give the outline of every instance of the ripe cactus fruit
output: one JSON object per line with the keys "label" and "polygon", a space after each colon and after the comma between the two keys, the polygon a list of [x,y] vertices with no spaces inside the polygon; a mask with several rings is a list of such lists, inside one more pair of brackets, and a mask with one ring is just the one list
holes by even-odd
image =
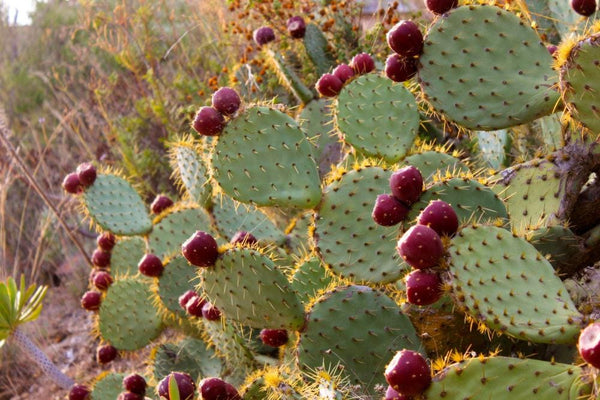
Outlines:
{"label": "ripe cactus fruit", "polygon": [[223,115],[213,107],[204,106],[199,109],[192,124],[193,127],[199,134],[209,136],[216,136],[221,134],[225,125],[225,121]]}
{"label": "ripe cactus fruit", "polygon": [[105,344],[98,347],[96,353],[96,359],[99,364],[106,364],[114,360],[118,355],[118,350],[113,346],[109,344]]}
{"label": "ripe cactus fruit", "polygon": [[69,391],[68,400],[89,400],[90,398],[90,393],[91,393],[88,387],[84,385],[79,384],[75,384]]}
{"label": "ripe cactus fruit", "polygon": [[138,270],[144,275],[151,277],[161,277],[164,268],[163,264],[159,257],[151,253],[144,255],[138,264]]}
{"label": "ripe cactus fruit", "polygon": [[444,250],[442,242],[438,234],[432,229],[423,225],[416,225],[407,230],[397,243],[397,250],[400,256],[412,267],[418,269],[429,268],[437,265],[442,257]]}
{"label": "ripe cactus fruit", "polygon": [[123,386],[125,390],[134,393],[141,395],[144,395],[146,391],[147,383],[145,379],[141,375],[133,373],[127,376],[123,380]]}
{"label": "ripe cactus fruit", "polygon": [[198,267],[209,267],[214,265],[219,255],[217,242],[211,235],[203,231],[196,231],[182,246],[182,252],[184,256],[188,261],[191,264]]}
{"label": "ripe cactus fruit", "polygon": [[339,64],[332,72],[332,74],[342,81],[342,83],[344,83],[354,76],[354,72],[352,68],[346,64]]}
{"label": "ripe cactus fruit", "polygon": [[412,57],[420,55],[423,50],[423,36],[417,25],[413,22],[409,20],[402,20],[392,27],[386,36],[387,42],[390,48],[399,55],[403,57]]}
{"label": "ripe cactus fruit", "polygon": [[97,237],[96,241],[99,248],[107,252],[109,252],[112,250],[116,243],[116,238],[111,232],[105,231]]}
{"label": "ripe cactus fruit", "polygon": [[373,59],[369,54],[365,53],[361,53],[354,56],[351,61],[349,65],[352,69],[356,75],[360,75],[368,73],[375,69],[375,63]]}
{"label": "ripe cactus fruit", "polygon": [[83,191],[83,187],[77,173],[71,173],[66,175],[62,183],[62,186],[65,191],[71,194],[78,194]]}
{"label": "ripe cactus fruit", "polygon": [[392,386],[388,386],[387,390],[386,391],[384,400],[409,400],[411,399],[407,396],[403,395],[394,390]]}
{"label": "ripe cactus fruit", "polygon": [[337,96],[340,92],[343,86],[343,82],[339,78],[334,75],[327,73],[320,77],[316,84],[316,88],[319,93],[320,94],[325,97],[333,97]]}
{"label": "ripe cactus fruit", "polygon": [[230,241],[231,244],[236,244],[249,245],[257,243],[258,241],[255,236],[250,233],[246,231],[238,231],[238,232],[234,234]]}
{"label": "ripe cactus fruit", "polygon": [[436,231],[440,236],[445,235],[451,236],[457,231],[459,223],[457,215],[453,208],[447,203],[441,200],[432,200],[429,204],[420,214],[417,219],[417,223],[421,225],[425,225]]}
{"label": "ripe cactus fruit", "polygon": [[393,226],[405,219],[410,209],[393,196],[386,194],[382,194],[378,195],[371,215],[374,221],[381,226]]}
{"label": "ripe cactus fruit", "polygon": [[212,97],[212,107],[224,115],[230,116],[234,114],[239,108],[241,104],[241,100],[239,95],[234,89],[227,87],[222,87],[215,92]]}
{"label": "ripe cactus fruit", "polygon": [[208,301],[204,298],[196,295],[189,298],[187,302],[185,303],[184,308],[187,313],[195,317],[202,318],[203,316],[203,310],[204,306]]}
{"label": "ripe cactus fruit", "polygon": [[390,54],[386,60],[385,69],[385,73],[388,78],[396,82],[403,82],[408,80],[416,74],[417,70],[417,62],[415,58],[409,57],[402,57],[397,54]]}
{"label": "ripe cactus fruit", "polygon": [[595,322],[583,329],[579,337],[578,344],[578,350],[582,358],[589,364],[596,368],[600,368],[600,322]]}
{"label": "ripe cactus fruit", "polygon": [[411,166],[407,166],[396,171],[392,174],[389,181],[389,185],[393,196],[400,201],[409,206],[416,202],[420,198],[423,188],[423,178],[419,170],[415,167]]}
{"label": "ripe cactus fruit", "polygon": [[405,279],[406,291],[408,303],[416,305],[423,306],[432,304],[436,302],[440,299],[442,294],[441,283],[442,283],[437,273],[423,270],[413,270]]}
{"label": "ripe cactus fruit", "polygon": [[409,396],[418,395],[427,389],[430,385],[432,380],[430,368],[427,362],[423,356],[417,352],[405,349],[398,352],[387,366],[384,374],[387,381],[392,388],[401,394]]}
{"label": "ripe cactus fruit", "polygon": [[202,315],[206,320],[211,321],[215,321],[220,319],[221,315],[221,311],[215,306],[211,303],[207,301],[206,301],[202,307]]}
{"label": "ripe cactus fruit", "polygon": [[283,329],[262,329],[260,333],[260,337],[263,343],[269,346],[275,347],[279,347],[287,343],[289,339],[287,330]]}
{"label": "ripe cactus fruit", "polygon": [[93,285],[98,289],[102,291],[105,290],[113,283],[113,279],[110,273],[106,271],[96,271],[93,275],[92,282],[93,280]]}
{"label": "ripe cactus fruit", "polygon": [[167,400],[171,400],[169,393],[169,381],[171,378],[175,380],[179,393],[180,400],[189,400],[193,399],[196,388],[195,382],[189,374],[182,372],[172,372],[161,380],[158,384],[157,389],[159,396]]}
{"label": "ripe cactus fruit", "polygon": [[425,3],[428,10],[435,14],[441,15],[458,6],[458,0],[426,0]]}
{"label": "ripe cactus fruit", "polygon": [[93,264],[98,267],[101,268],[105,268],[109,266],[110,266],[111,254],[110,252],[100,249],[96,249],[93,253],[91,259]]}
{"label": "ripe cactus fruit", "polygon": [[241,398],[239,394],[235,388],[230,384],[220,379],[215,377],[203,379],[199,384],[199,391],[203,400],[240,400]]}
{"label": "ripe cactus fruit", "polygon": [[150,208],[151,208],[152,213],[156,214],[157,215],[159,214],[173,205],[173,201],[168,197],[164,195],[157,195],[156,197],[151,204]]}
{"label": "ripe cactus fruit", "polygon": [[99,309],[101,301],[101,293],[94,291],[87,291],[82,297],[80,303],[82,307],[86,310],[90,311],[94,311]]}
{"label": "ripe cactus fruit", "polygon": [[260,46],[262,46],[270,42],[275,40],[275,35],[273,29],[269,27],[260,27],[253,32],[253,38],[256,43]]}
{"label": "ripe cactus fruit", "polygon": [[93,184],[97,176],[96,167],[89,163],[83,163],[78,166],[76,170],[79,180],[83,187],[87,187]]}
{"label": "ripe cactus fruit", "polygon": [[178,301],[180,306],[184,309],[185,309],[188,302],[191,299],[198,296],[198,294],[193,290],[188,290],[180,296],[179,295]]}
{"label": "ripe cactus fruit", "polygon": [[296,39],[300,39],[304,37],[306,30],[306,25],[304,19],[300,16],[293,16],[288,19],[287,24],[287,28],[290,36]]}
{"label": "ripe cactus fruit", "polygon": [[571,6],[574,11],[583,16],[591,16],[595,12],[597,7],[596,0],[571,0]]}

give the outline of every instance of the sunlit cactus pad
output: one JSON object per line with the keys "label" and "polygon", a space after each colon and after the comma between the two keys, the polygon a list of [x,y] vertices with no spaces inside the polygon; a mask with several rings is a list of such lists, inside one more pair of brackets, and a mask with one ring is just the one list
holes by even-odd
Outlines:
{"label": "sunlit cactus pad", "polygon": [[145,205],[137,192],[128,181],[116,175],[106,174],[99,174],[93,184],[83,194],[83,204],[92,221],[104,230],[109,231],[117,235],[136,235],[148,233],[153,227]]}
{"label": "sunlit cactus pad", "polygon": [[413,154],[403,159],[400,164],[403,165],[410,165],[418,168],[425,181],[430,181],[436,175],[446,176],[448,173],[452,175],[469,172],[469,167],[459,159],[449,154],[432,150],[419,153]]}
{"label": "sunlit cactus pad", "polygon": [[336,121],[337,127],[343,134],[344,140],[355,148],[359,152],[372,157],[380,157],[389,162],[395,162],[402,158],[410,149],[416,136],[419,125],[419,115],[415,98],[404,86],[379,75],[373,74],[368,74],[360,77],[345,86],[338,97],[336,112]]}
{"label": "sunlit cactus pad", "polygon": [[540,399],[573,400],[587,398],[591,392],[591,385],[585,382],[584,371],[579,367],[573,365],[554,363],[530,359],[525,359],[502,357],[479,357],[469,359],[449,366],[436,375],[431,386],[424,394],[424,399],[431,400],[462,399],[487,399],[494,400],[506,399],[523,400]]}
{"label": "sunlit cactus pad", "polygon": [[454,122],[467,128],[481,130],[493,130],[526,123],[551,112],[558,100],[558,95],[553,87],[557,82],[557,77],[552,68],[552,57],[534,30],[515,15],[498,7],[486,5],[471,5],[457,8],[438,18],[429,29],[425,39],[424,51],[420,58],[419,79],[424,94],[435,110]]}
{"label": "sunlit cactus pad", "polygon": [[212,195],[212,188],[209,182],[208,169],[203,158],[201,156],[202,149],[191,141],[185,141],[171,146],[170,153],[171,164],[178,182],[184,188],[189,199],[201,205],[206,204]]}
{"label": "sunlit cactus pad", "polygon": [[476,320],[492,329],[508,334],[517,338],[538,343],[575,343],[581,328],[583,317],[575,307],[566,288],[557,276],[551,264],[529,243],[504,229],[493,226],[474,225],[463,229],[452,239],[452,244],[448,251],[451,257],[450,268],[452,291],[457,304]]}
{"label": "sunlit cactus pad", "polygon": [[146,242],[140,237],[121,238],[112,250],[111,255],[111,274],[115,277],[119,277],[125,275],[134,275],[138,274],[138,264],[139,262],[146,252]]}
{"label": "sunlit cactus pad", "polygon": [[232,197],[240,202],[251,203],[261,206],[273,206],[307,208],[312,208],[319,202],[321,195],[319,176],[315,162],[311,156],[311,146],[295,120],[280,111],[265,107],[252,107],[229,123],[213,149],[212,162],[214,176],[223,190]]}

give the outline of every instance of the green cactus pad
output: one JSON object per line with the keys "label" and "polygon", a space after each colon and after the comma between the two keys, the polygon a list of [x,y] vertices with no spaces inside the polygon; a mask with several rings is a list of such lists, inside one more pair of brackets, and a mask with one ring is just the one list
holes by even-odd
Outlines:
{"label": "green cactus pad", "polygon": [[166,264],[162,274],[158,280],[158,294],[162,303],[171,312],[181,317],[186,317],[186,313],[180,305],[177,298],[187,291],[194,289],[197,283],[195,279],[197,275],[197,268],[189,264],[185,258],[181,257],[177,257],[172,259]]}
{"label": "green cactus pad", "polygon": [[125,278],[115,281],[108,289],[106,295],[101,304],[98,314],[98,326],[101,336],[112,345],[120,350],[136,350],[147,345],[161,333],[163,326],[159,311],[153,304],[153,294],[148,284],[138,279],[132,278]]}
{"label": "green cactus pad", "polygon": [[386,365],[397,351],[405,348],[420,351],[422,347],[416,332],[409,319],[401,311],[394,301],[382,293],[365,286],[341,287],[326,293],[314,303],[309,312],[306,329],[301,333],[297,348],[299,366],[304,370],[315,370],[321,367],[329,370],[341,363],[343,374],[348,377],[351,383],[363,385],[362,389],[374,395],[376,385],[385,384],[384,373]]}
{"label": "green cactus pad", "polygon": [[422,397],[427,400],[468,399],[494,399],[528,400],[533,399],[573,400],[587,398],[591,393],[591,385],[584,382],[584,371],[579,367],[567,364],[555,363],[531,359],[524,359],[504,357],[480,357],[466,360],[449,366],[435,376],[432,384]]}
{"label": "green cactus pad", "polygon": [[600,134],[600,69],[598,64],[600,59],[600,33],[581,39],[572,49],[560,71],[560,85],[563,99],[571,116],[594,134]]}
{"label": "green cactus pad", "polygon": [[155,351],[153,359],[153,374],[156,381],[159,381],[173,371],[187,372],[196,382],[205,377],[216,377],[220,376],[224,369],[223,363],[216,355],[213,349],[208,346],[203,340],[187,338],[177,343],[166,343],[159,345]]}
{"label": "green cactus pad", "polygon": [[419,60],[419,81],[426,98],[440,114],[460,125],[470,129],[485,130],[495,130],[525,123],[552,112],[558,100],[558,95],[552,88],[557,82],[556,75],[552,68],[553,59],[535,31],[515,15],[498,7],[485,5],[472,5],[455,8],[434,21],[426,36],[423,52]]}
{"label": "green cactus pad", "polygon": [[459,159],[448,154],[436,151],[423,151],[425,152],[410,155],[403,160],[401,164],[411,165],[418,168],[426,182],[430,182],[435,175],[439,173],[441,176],[445,176],[447,172],[453,175],[469,172],[469,168]]}
{"label": "green cactus pad", "polygon": [[291,281],[291,286],[298,296],[299,300],[305,304],[317,295],[318,292],[328,287],[332,280],[332,277],[322,264],[320,259],[316,257],[312,257],[305,260],[298,265],[294,271]]}
{"label": "green cactus pad", "polygon": [[208,169],[203,159],[200,154],[201,149],[196,146],[192,140],[187,140],[171,146],[170,153],[171,164],[175,175],[178,179],[177,180],[184,189],[189,199],[202,206],[206,205],[210,200],[212,193],[212,188],[208,179]]}
{"label": "green cactus pad", "polygon": [[315,95],[303,82],[290,66],[287,65],[284,59],[280,54],[269,49],[265,50],[266,59],[272,67],[279,79],[280,83],[288,89],[303,105],[315,99]]}
{"label": "green cactus pad", "polygon": [[212,229],[212,225],[210,217],[204,209],[191,205],[174,207],[167,215],[162,215],[156,223],[152,232],[148,237],[148,241],[151,252],[156,255],[161,259],[174,254],[179,254],[181,251],[181,245],[193,234],[198,230],[204,231],[214,236],[216,236]]}
{"label": "green cactus pad", "polygon": [[203,269],[201,276],[203,289],[211,301],[224,313],[227,318],[255,328],[264,328],[298,330],[304,323],[304,310],[298,298],[290,287],[286,278],[277,268],[270,258],[253,249],[236,247],[228,250],[220,256],[213,268]]}
{"label": "green cactus pad", "polygon": [[583,247],[581,238],[574,234],[570,229],[560,225],[555,226],[542,227],[528,233],[527,240],[543,255],[547,257],[549,256],[549,260],[554,267],[562,273],[570,273],[573,268],[573,260]]}
{"label": "green cactus pad", "polygon": [[579,334],[583,317],[576,309],[566,289],[549,262],[529,243],[506,230],[492,226],[474,226],[460,230],[452,240],[451,246],[448,251],[451,257],[450,268],[452,289],[454,298],[473,318],[491,328],[520,339],[538,343],[575,343]]}
{"label": "green cactus pad", "polygon": [[343,133],[345,141],[351,145],[358,151],[368,156],[383,158],[387,162],[395,162],[401,159],[411,148],[419,127],[419,114],[414,96],[402,84],[396,83],[382,76],[371,74],[366,74],[352,81],[344,87],[339,95],[335,112],[337,128]]}
{"label": "green cactus pad", "polygon": [[329,72],[336,65],[335,60],[329,49],[328,41],[319,27],[314,24],[307,24],[303,41],[307,54],[315,66],[316,71],[319,76]]}
{"label": "green cactus pad", "polygon": [[92,221],[104,230],[109,231],[117,235],[129,236],[149,233],[152,228],[152,224],[145,205],[140,196],[128,181],[118,176],[107,174],[99,174],[93,184],[87,188],[82,197],[84,206]]}
{"label": "green cactus pad", "polygon": [[456,212],[460,223],[464,223],[468,221],[482,221],[500,219],[505,221],[508,217],[506,207],[502,201],[491,189],[480,183],[474,180],[457,178],[453,178],[436,183],[424,192],[418,202],[413,205],[408,215],[407,220],[414,220],[423,209],[428,205],[431,200],[442,200],[450,204]]}
{"label": "green cactus pad", "polygon": [[138,264],[141,259],[146,253],[146,242],[140,237],[132,237],[128,238],[121,238],[116,244],[111,253],[111,274],[116,277],[138,274]]}
{"label": "green cactus pad", "polygon": [[91,400],[113,400],[117,398],[122,391],[124,391],[122,381],[126,374],[120,373],[108,373],[100,378],[94,385],[91,394]]}
{"label": "green cactus pad", "polygon": [[313,211],[308,211],[295,218],[286,230],[287,236],[289,240],[288,245],[296,255],[305,255],[312,247],[312,239],[309,231],[313,223]]}
{"label": "green cactus pad", "polygon": [[262,211],[251,205],[240,203],[232,199],[227,194],[215,199],[212,209],[212,213],[217,226],[217,229],[222,236],[229,240],[239,231],[246,231],[253,234],[259,241],[278,244],[282,244],[286,240],[285,235]]}
{"label": "green cactus pad", "polygon": [[319,176],[315,162],[311,156],[311,147],[297,123],[290,117],[276,110],[265,107],[252,107],[229,123],[214,148],[212,158],[214,176],[224,191],[238,201],[245,203],[254,203],[260,206],[273,206],[307,208],[312,208],[319,202],[321,195]]}
{"label": "green cactus pad", "polygon": [[548,0],[548,7],[551,12],[549,19],[553,21],[558,31],[563,38],[567,38],[573,34],[582,33],[591,23],[589,22],[596,20],[598,17],[598,12],[589,17],[585,18],[575,12],[571,6],[570,1],[558,0]]}
{"label": "green cactus pad", "polygon": [[553,163],[546,160],[533,160],[533,161],[511,167],[497,174],[492,180],[496,183],[494,190],[506,199],[507,208],[510,218],[511,226],[519,232],[523,232],[530,227],[547,225],[552,220],[559,209],[563,193],[561,186],[561,178]]}
{"label": "green cactus pad", "polygon": [[511,145],[511,139],[508,130],[504,129],[503,130],[489,131],[479,131],[475,132],[477,139],[477,146],[479,150],[478,155],[484,166],[492,169],[499,170],[507,166],[509,153]]}
{"label": "green cactus pad", "polygon": [[408,267],[400,258],[395,249],[399,227],[384,227],[376,224],[371,216],[377,195],[389,192],[389,179],[391,172],[378,167],[363,167],[343,174],[324,189],[323,199],[317,211],[313,236],[318,254],[333,274],[350,279],[355,282],[370,282],[374,283],[395,281],[403,275]]}

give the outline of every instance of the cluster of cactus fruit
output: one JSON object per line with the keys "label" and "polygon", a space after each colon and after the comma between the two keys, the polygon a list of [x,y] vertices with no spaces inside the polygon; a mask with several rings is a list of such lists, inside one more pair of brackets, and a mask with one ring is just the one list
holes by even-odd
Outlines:
{"label": "cluster of cactus fruit", "polygon": [[[401,21],[386,34],[392,52],[383,68],[370,54],[360,53],[347,64],[335,62],[322,43],[328,39],[317,27],[296,16],[287,22],[288,33],[302,42],[317,71],[325,64],[328,68],[314,86],[323,99],[319,99],[276,51],[277,40],[272,28],[256,29],[254,39],[279,72],[283,85],[302,103],[299,111],[269,104],[244,104],[235,89],[223,87],[212,96],[212,105],[199,108],[192,126],[199,135],[185,135],[170,145],[171,163],[182,197],[175,202],[161,195],[151,204],[153,218],[133,186],[117,172],[85,164],[64,179],[64,190],[79,197],[86,217],[101,233],[93,256],[92,289],[82,297],[82,306],[96,314],[96,332],[103,344],[98,350],[98,362],[107,362],[121,352],[153,346],[149,369],[126,377],[116,372],[71,389],[69,400],[160,399],[498,399],[559,399],[596,398],[596,368],[600,368],[600,310],[593,294],[583,293],[585,274],[600,258],[600,218],[581,214],[597,203],[599,170],[600,44],[595,1],[529,0],[502,3],[426,0],[433,19],[422,35],[421,22]],[[451,147],[474,142],[467,159]],[[525,140],[538,146],[535,156],[519,150]],[[180,335],[166,342],[159,339],[167,326]]]}

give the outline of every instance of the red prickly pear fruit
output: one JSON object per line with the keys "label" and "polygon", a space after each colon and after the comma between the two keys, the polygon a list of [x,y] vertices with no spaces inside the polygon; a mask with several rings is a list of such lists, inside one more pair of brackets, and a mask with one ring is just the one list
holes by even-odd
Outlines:
{"label": "red prickly pear fruit", "polygon": [[402,57],[397,54],[390,54],[386,60],[385,69],[385,73],[387,77],[393,81],[398,82],[403,82],[408,80],[416,74],[417,70],[417,62],[415,58],[410,58]]}
{"label": "red prickly pear fruit", "polygon": [[66,175],[62,183],[62,186],[65,191],[71,194],[78,194],[82,193],[84,188],[77,173],[71,173]]}
{"label": "red prickly pear fruit", "polygon": [[264,344],[273,347],[279,347],[287,343],[289,339],[287,330],[283,329],[262,329],[260,333],[260,338]]}
{"label": "red prickly pear fruit", "polygon": [[373,59],[369,54],[365,53],[361,53],[354,56],[351,61],[349,65],[353,70],[356,75],[360,75],[368,73],[375,69],[375,63]]}
{"label": "red prickly pear fruit", "polygon": [[419,170],[413,166],[408,166],[396,171],[391,175],[389,183],[391,191],[393,196],[406,205],[409,206],[416,202],[420,198],[423,188],[423,178]]}
{"label": "red prickly pear fruit", "polygon": [[300,16],[293,16],[288,19],[287,24],[287,29],[291,37],[296,39],[300,39],[304,37],[306,29],[306,25],[304,19]]}
{"label": "red prickly pear fruit", "polygon": [[110,232],[106,231],[99,235],[96,240],[98,247],[103,250],[107,252],[110,252],[114,247],[116,243],[116,237]]}
{"label": "red prickly pear fruit", "polygon": [[441,281],[437,273],[420,270],[413,270],[405,279],[407,297],[407,301],[411,304],[422,306],[433,304],[441,298],[442,294]]}
{"label": "red prickly pear fruit", "polygon": [[111,257],[111,253],[107,251],[98,248],[93,251],[92,256],[92,264],[100,268],[105,268],[109,266],[110,264]]}
{"label": "red prickly pear fruit", "polygon": [[275,40],[275,34],[272,28],[268,27],[260,27],[253,32],[253,38],[256,43],[260,46],[262,46],[266,44]]}
{"label": "red prickly pear fruit", "polygon": [[403,57],[412,57],[420,55],[423,50],[423,37],[421,32],[416,24],[409,20],[402,20],[392,27],[386,36],[389,47],[395,52]]}
{"label": "red prickly pear fruit", "polygon": [[71,387],[70,392],[69,390],[68,400],[89,400],[90,398],[91,392],[89,388],[87,386],[79,384],[75,384],[75,385]]}
{"label": "red prickly pear fruit", "polygon": [[548,51],[553,57],[556,56],[556,51],[557,53],[558,47],[555,45],[548,45],[547,48]]}
{"label": "red prickly pear fruit", "polygon": [[102,291],[107,290],[109,286],[113,283],[113,279],[109,272],[100,270],[102,271],[96,271],[93,275],[92,281],[94,286],[98,289]]}
{"label": "red prickly pear fruit", "polygon": [[455,234],[458,228],[459,224],[457,215],[453,208],[447,203],[441,200],[432,200],[429,204],[419,215],[416,222],[421,225],[425,225],[436,231],[440,236],[445,235],[451,236]]}
{"label": "red prickly pear fruit", "polygon": [[217,136],[223,131],[225,124],[225,120],[222,114],[213,107],[205,106],[199,109],[195,116],[192,126],[199,134],[207,136]]}
{"label": "red prickly pear fruit", "polygon": [[332,72],[332,74],[342,81],[343,84],[354,76],[354,72],[352,68],[346,64],[339,64]]}
{"label": "red prickly pear fruit", "polygon": [[125,377],[122,382],[125,390],[137,394],[144,395],[146,391],[147,383],[145,379],[141,375],[133,373]]}
{"label": "red prickly pear fruit", "polygon": [[219,255],[217,241],[209,234],[202,231],[196,231],[182,246],[182,253],[189,263],[198,267],[210,267],[214,265]]}
{"label": "red prickly pear fruit", "polygon": [[236,389],[230,384],[220,379],[215,377],[205,378],[199,383],[199,391],[203,400],[241,400],[241,397]]}
{"label": "red prickly pear fruit", "polygon": [[241,101],[240,97],[237,92],[233,89],[229,87],[222,87],[215,92],[212,96],[212,107],[224,115],[230,116],[236,113],[241,105]]}
{"label": "red prickly pear fruit", "polygon": [[118,355],[118,350],[113,346],[109,344],[105,344],[107,345],[102,345],[97,348],[96,355],[96,359],[99,364],[106,364],[114,360]]}
{"label": "red prickly pear fruit", "polygon": [[215,321],[220,319],[221,315],[221,313],[219,309],[211,303],[207,301],[202,307],[202,317],[209,321]]}
{"label": "red prickly pear fruit", "polygon": [[435,14],[441,15],[458,6],[458,0],[426,0],[425,2],[428,10]]}
{"label": "red prickly pear fruit", "polygon": [[86,291],[82,297],[80,303],[82,307],[86,310],[91,311],[95,311],[99,309],[101,302],[101,293],[94,291]]}
{"label": "red prickly pear fruit", "polygon": [[399,393],[390,386],[389,385],[386,391],[384,400],[411,400],[411,398],[407,396],[403,395]]}
{"label": "red prickly pear fruit", "polygon": [[164,195],[157,195],[156,197],[151,204],[150,208],[151,208],[152,213],[157,215],[159,214],[173,205],[173,201],[168,197]]}
{"label": "red prickly pear fruit", "polygon": [[121,392],[118,397],[117,400],[144,400],[144,396],[133,392],[127,391],[125,392]]}
{"label": "red prickly pear fruit", "polygon": [[193,290],[188,290],[180,296],[179,295],[178,301],[180,306],[185,310],[187,302],[192,298],[197,297],[198,297],[198,294]]}
{"label": "red prickly pear fruit", "polygon": [[595,322],[584,328],[580,334],[577,347],[580,354],[584,361],[596,368],[600,368],[600,322]]}
{"label": "red prickly pear fruit", "polygon": [[175,379],[180,396],[180,400],[193,400],[196,386],[194,381],[189,374],[182,372],[172,372],[162,379],[158,384],[157,388],[159,396],[163,397],[167,400],[170,400],[169,391],[169,382],[170,378]]}
{"label": "red prickly pear fruit", "polygon": [[150,253],[143,256],[143,257],[138,264],[138,270],[144,275],[151,277],[160,277],[164,269],[163,264],[159,257]]}
{"label": "red prickly pear fruit", "polygon": [[231,238],[230,243],[233,244],[252,245],[258,242],[255,236],[248,232],[244,231],[239,231],[234,234],[235,235]]}
{"label": "red prickly pear fruit", "polygon": [[195,297],[191,297],[186,303],[184,308],[188,314],[198,318],[203,318],[203,310],[204,306],[208,301],[203,297],[196,295]]}
{"label": "red prickly pear fruit", "polygon": [[416,225],[407,230],[397,243],[397,250],[400,256],[413,268],[418,269],[430,268],[438,264],[444,252],[443,244],[438,234],[432,229],[424,225]]}
{"label": "red prickly pear fruit", "polygon": [[83,187],[88,187],[92,185],[96,179],[97,175],[96,167],[89,163],[82,163],[77,167],[76,172],[79,178],[80,182]]}
{"label": "red prickly pear fruit", "polygon": [[319,79],[316,84],[316,88],[320,95],[327,97],[334,97],[338,95],[343,87],[343,84],[341,80],[332,74],[327,73],[322,75]]}
{"label": "red prickly pear fruit", "polygon": [[571,0],[571,6],[574,11],[579,14],[583,16],[591,16],[595,12],[597,7],[596,0]]}
{"label": "red prickly pear fruit", "polygon": [[410,209],[407,207],[393,196],[386,194],[382,194],[377,197],[371,216],[378,225],[385,226],[393,226],[405,219]]}
{"label": "red prickly pear fruit", "polygon": [[394,390],[403,395],[412,396],[417,395],[423,392],[428,388],[432,381],[430,368],[427,362],[423,356],[417,352],[405,349],[396,353],[396,354],[387,366],[384,373],[386,381]]}

